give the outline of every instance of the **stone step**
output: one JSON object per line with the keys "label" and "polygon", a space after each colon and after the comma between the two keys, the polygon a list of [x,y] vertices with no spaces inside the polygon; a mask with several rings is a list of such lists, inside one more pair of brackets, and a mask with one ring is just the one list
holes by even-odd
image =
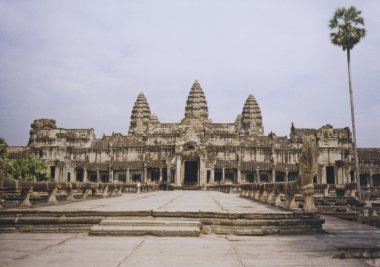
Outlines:
{"label": "stone step", "polygon": [[144,235],[165,236],[195,237],[200,235],[201,231],[199,227],[193,226],[178,226],[170,225],[172,226],[164,225],[166,226],[156,225],[146,225],[142,226],[124,225],[95,225],[90,228],[89,235],[116,236],[140,236]]}
{"label": "stone step", "polygon": [[107,226],[117,225],[122,226],[163,226],[161,227],[168,226],[179,226],[177,227],[183,226],[198,227],[199,229],[202,225],[199,220],[197,221],[187,220],[189,221],[168,220],[140,220],[120,219],[103,219],[98,225]]}
{"label": "stone step", "polygon": [[171,218],[162,218],[158,219],[154,218],[114,218],[104,218],[99,224],[92,226],[89,232],[90,235],[101,235],[124,236],[139,236],[144,235],[167,236],[200,236],[202,225],[199,220],[174,220]]}

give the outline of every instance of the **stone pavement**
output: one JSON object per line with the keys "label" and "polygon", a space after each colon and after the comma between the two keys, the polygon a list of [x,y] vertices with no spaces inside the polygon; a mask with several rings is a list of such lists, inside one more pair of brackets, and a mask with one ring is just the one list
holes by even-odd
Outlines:
{"label": "stone pavement", "polygon": [[[0,235],[0,266],[116,266],[219,266],[316,266],[372,266],[362,260],[356,259],[346,259],[332,258],[340,253],[334,246],[340,243],[341,238],[329,234],[300,236],[257,236],[253,237],[204,235],[200,237],[155,237],[151,236],[133,237],[106,237],[88,236],[84,234],[46,234],[12,233]],[[355,238],[351,241],[360,241]]]}
{"label": "stone pavement", "polygon": [[[0,235],[0,266],[136,266],[246,266],[380,266],[378,259],[344,259],[344,248],[373,247],[380,249],[380,231],[376,228],[329,217],[326,217],[325,234],[303,235],[272,235],[262,236],[202,235],[198,237],[156,237],[152,236],[128,237],[90,236],[84,233],[70,234],[9,233]],[[224,194],[216,192],[199,192],[175,191],[173,192],[158,192],[142,194],[127,194],[121,197],[99,200],[93,200],[50,206],[39,207],[38,210],[96,210],[119,211],[132,209],[139,210],[197,211],[201,210],[223,212],[285,212],[264,204],[241,198],[233,194]]]}
{"label": "stone pavement", "polygon": [[212,191],[156,191],[151,193],[131,194],[124,194],[119,197],[89,200],[63,204],[37,207],[36,210],[47,211],[71,211],[75,210],[82,211],[86,210],[97,211],[166,211],[173,212],[177,211],[190,212],[195,212],[202,211],[209,212],[242,213],[290,213],[290,212],[268,205],[264,205],[258,202],[242,198],[235,194],[229,194]]}

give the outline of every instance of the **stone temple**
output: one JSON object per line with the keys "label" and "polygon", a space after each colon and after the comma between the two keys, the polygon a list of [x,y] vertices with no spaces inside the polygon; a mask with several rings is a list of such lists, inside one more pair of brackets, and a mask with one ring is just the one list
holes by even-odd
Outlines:
{"label": "stone temple", "polygon": [[[264,134],[263,121],[259,105],[254,96],[250,94],[235,121],[230,123],[213,123],[209,117],[207,101],[199,82],[195,81],[189,93],[186,103],[184,117],[180,123],[160,123],[158,117],[151,112],[148,101],[142,92],[138,95],[131,113],[128,135],[117,133],[97,139],[93,129],[71,129],[57,128],[55,120],[49,119],[36,119],[31,126],[29,144],[25,147],[9,147],[10,157],[16,157],[21,154],[34,154],[47,163],[48,173],[53,180],[61,182],[76,182],[95,181],[121,183],[169,183],[174,186],[224,184],[235,184],[256,182],[282,182],[294,180],[298,175],[297,163],[303,135],[313,135],[316,139],[320,151],[318,172],[314,179],[314,183],[333,184],[346,184],[354,181],[354,163],[352,138],[349,128],[334,128],[328,124],[318,129],[296,128],[292,123],[290,133],[290,138],[277,136],[273,133]],[[380,186],[380,149],[373,148],[359,149],[360,172],[362,186]]]}

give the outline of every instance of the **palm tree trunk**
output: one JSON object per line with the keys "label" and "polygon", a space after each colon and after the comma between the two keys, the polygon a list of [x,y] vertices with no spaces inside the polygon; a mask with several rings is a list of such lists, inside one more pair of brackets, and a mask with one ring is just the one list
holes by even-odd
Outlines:
{"label": "palm tree trunk", "polygon": [[354,109],[353,94],[352,87],[351,70],[350,49],[347,49],[347,59],[348,67],[349,87],[350,100],[351,110],[352,127],[353,137],[354,156],[355,160],[355,179],[356,177],[358,196],[359,200],[363,199],[362,198],[360,183],[359,163],[357,147],[356,134],[355,122]]}

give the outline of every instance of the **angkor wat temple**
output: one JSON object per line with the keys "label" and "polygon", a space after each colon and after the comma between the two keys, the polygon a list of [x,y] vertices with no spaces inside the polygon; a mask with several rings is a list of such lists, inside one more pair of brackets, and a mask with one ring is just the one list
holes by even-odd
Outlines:
{"label": "angkor wat temple", "polygon": [[[47,163],[49,176],[56,181],[98,181],[120,183],[170,183],[177,186],[186,185],[236,184],[258,181],[263,182],[277,182],[294,180],[298,175],[297,162],[304,135],[314,135],[320,152],[318,173],[314,179],[314,183],[345,184],[354,181],[354,166],[352,136],[349,128],[334,128],[328,124],[318,129],[297,128],[292,124],[290,132],[290,138],[277,136],[272,132],[265,136],[260,108],[254,96],[250,95],[244,104],[242,111],[233,123],[212,123],[209,117],[205,95],[199,83],[195,81],[187,98],[184,117],[180,123],[160,123],[158,118],[151,111],[147,100],[143,93],[139,94],[132,111],[128,135],[117,133],[97,139],[93,129],[73,129],[57,128],[55,120],[49,119],[39,119],[32,122],[29,142],[26,147],[9,147],[9,156],[14,158],[21,154],[30,153],[36,155]],[[380,186],[380,148],[359,148],[360,176],[362,186]]]}

